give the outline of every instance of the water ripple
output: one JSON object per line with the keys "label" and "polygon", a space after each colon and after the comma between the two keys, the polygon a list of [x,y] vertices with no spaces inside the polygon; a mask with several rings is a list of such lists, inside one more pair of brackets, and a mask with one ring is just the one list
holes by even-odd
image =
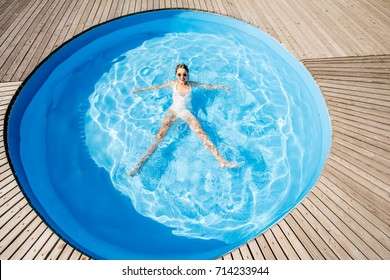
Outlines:
{"label": "water ripple", "polygon": [[[303,90],[298,75],[290,71],[284,61],[274,55],[268,55],[266,46],[244,46],[231,36],[224,37],[211,34],[185,33],[172,33],[145,41],[141,46],[125,52],[114,63],[110,70],[101,77],[89,99],[90,107],[85,118],[86,144],[95,163],[109,172],[114,187],[130,198],[136,210],[141,214],[172,228],[174,234],[192,238],[217,239],[231,244],[262,230],[275,220],[274,215],[287,199],[296,199],[302,186],[304,153],[301,144],[308,135],[303,128],[303,119],[308,117],[301,109]],[[130,178],[125,174],[135,166],[152,142],[164,115],[171,102],[171,89],[145,92],[135,95],[131,94],[133,88],[164,83],[175,78],[173,72],[176,64],[186,62],[190,68],[190,79],[203,83],[228,85],[231,89],[231,96],[224,91],[206,91],[199,89],[194,90],[193,111],[212,140],[227,159],[241,163],[241,168],[232,170],[220,169],[216,161],[204,147],[196,135],[181,121],[175,123],[162,143],[138,175]]]}

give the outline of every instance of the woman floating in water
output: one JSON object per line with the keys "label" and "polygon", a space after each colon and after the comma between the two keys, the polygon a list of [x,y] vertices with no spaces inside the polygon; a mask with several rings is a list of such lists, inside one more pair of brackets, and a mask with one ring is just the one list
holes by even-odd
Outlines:
{"label": "woman floating in water", "polygon": [[198,135],[204,145],[218,161],[221,168],[233,168],[237,167],[237,164],[227,161],[224,157],[220,155],[215,146],[204,131],[195,116],[189,111],[187,107],[191,99],[191,92],[193,87],[201,87],[209,90],[222,88],[227,90],[230,94],[230,90],[227,86],[217,85],[212,85],[202,84],[187,80],[189,73],[188,67],[184,64],[180,64],[176,66],[176,71],[177,81],[173,81],[160,85],[143,88],[138,88],[134,89],[133,93],[154,89],[158,89],[171,86],[173,91],[173,97],[172,95],[173,103],[169,108],[167,114],[162,121],[162,125],[156,136],[153,144],[147,149],[147,154],[143,156],[134,169],[127,174],[133,176],[134,176],[154,152],[157,148],[159,144],[166,135],[168,130],[177,119],[180,118],[188,124],[192,131]]}

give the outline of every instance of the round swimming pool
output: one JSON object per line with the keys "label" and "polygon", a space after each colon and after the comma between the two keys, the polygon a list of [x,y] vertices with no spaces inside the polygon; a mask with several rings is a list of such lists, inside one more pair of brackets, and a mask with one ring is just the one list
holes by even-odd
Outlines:
{"label": "round swimming pool", "polygon": [[[331,135],[329,116],[322,96],[313,79],[304,66],[276,41],[253,26],[227,17],[208,13],[183,10],[162,10],[131,15],[102,24],[85,32],[63,45],[39,66],[23,84],[9,109],[6,136],[7,152],[15,174],[31,205],[54,231],[76,248],[96,259],[211,259],[221,256],[260,234],[281,219],[307,195],[319,177],[330,149]],[[232,169],[220,168],[217,162],[185,122],[178,120],[170,129],[156,151],[135,176],[127,176],[151,144],[172,101],[172,88],[166,88],[133,94],[134,88],[162,84],[175,79],[175,65],[186,62],[190,70],[190,80],[206,84],[220,84],[228,86],[231,92],[193,88],[191,111],[222,155],[240,166]]]}

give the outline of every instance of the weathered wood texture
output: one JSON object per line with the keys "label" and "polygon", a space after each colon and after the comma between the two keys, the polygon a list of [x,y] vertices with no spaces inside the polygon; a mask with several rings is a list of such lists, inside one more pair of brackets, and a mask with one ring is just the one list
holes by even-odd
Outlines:
{"label": "weathered wood texture", "polygon": [[237,18],[257,26],[278,40],[308,68],[317,82],[327,103],[332,121],[333,139],[331,153],[321,177],[309,195],[295,209],[276,225],[245,245],[226,255],[222,259],[390,259],[390,189],[389,185],[390,147],[390,2],[385,0],[333,0],[325,1],[303,0],[296,1],[246,0],[201,0],[129,1],[87,0],[83,1],[37,0],[1,0],[0,5],[0,232],[0,259],[89,259],[63,241],[44,224],[27,202],[13,176],[6,157],[3,136],[3,125],[6,108],[19,85],[37,65],[55,49],[69,39],[90,27],[116,17],[142,11],[167,8],[187,8],[213,12]]}
{"label": "weathered wood texture", "polygon": [[4,0],[0,6],[0,82],[17,81],[24,80],[40,61],[56,48],[69,39],[92,26],[120,16],[142,11],[167,8],[186,8],[209,11],[237,18],[259,27],[280,42],[299,59],[310,58],[368,55],[378,55],[388,53],[390,46],[390,2],[385,0],[370,1],[366,0],[352,0],[324,1],[304,0],[296,1],[280,0],[276,1],[262,0],[217,0],[157,1],[135,0],[131,1],[119,0],[108,1],[104,0],[91,1],[64,0],[22,0],[18,1],[10,0]]}

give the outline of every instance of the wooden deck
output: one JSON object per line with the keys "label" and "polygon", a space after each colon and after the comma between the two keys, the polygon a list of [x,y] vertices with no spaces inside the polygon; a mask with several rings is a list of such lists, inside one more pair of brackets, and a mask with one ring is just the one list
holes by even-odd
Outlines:
{"label": "wooden deck", "polygon": [[280,0],[200,0],[130,1],[86,0],[82,1],[38,0],[0,0],[0,214],[0,259],[88,259],[88,257],[69,246],[47,227],[28,204],[14,178],[7,161],[3,139],[3,124],[5,112],[9,102],[20,84],[36,66],[41,61],[62,43],[92,26],[116,17],[141,11],[168,8],[186,8],[213,12],[237,18],[257,26],[280,42],[306,66],[318,83],[328,106],[332,122],[333,141],[330,155],[321,177],[309,195],[295,209],[276,225],[248,243],[223,257],[227,259],[390,259],[390,80],[390,2],[386,0],[334,0],[325,1],[303,0],[296,1]]}

